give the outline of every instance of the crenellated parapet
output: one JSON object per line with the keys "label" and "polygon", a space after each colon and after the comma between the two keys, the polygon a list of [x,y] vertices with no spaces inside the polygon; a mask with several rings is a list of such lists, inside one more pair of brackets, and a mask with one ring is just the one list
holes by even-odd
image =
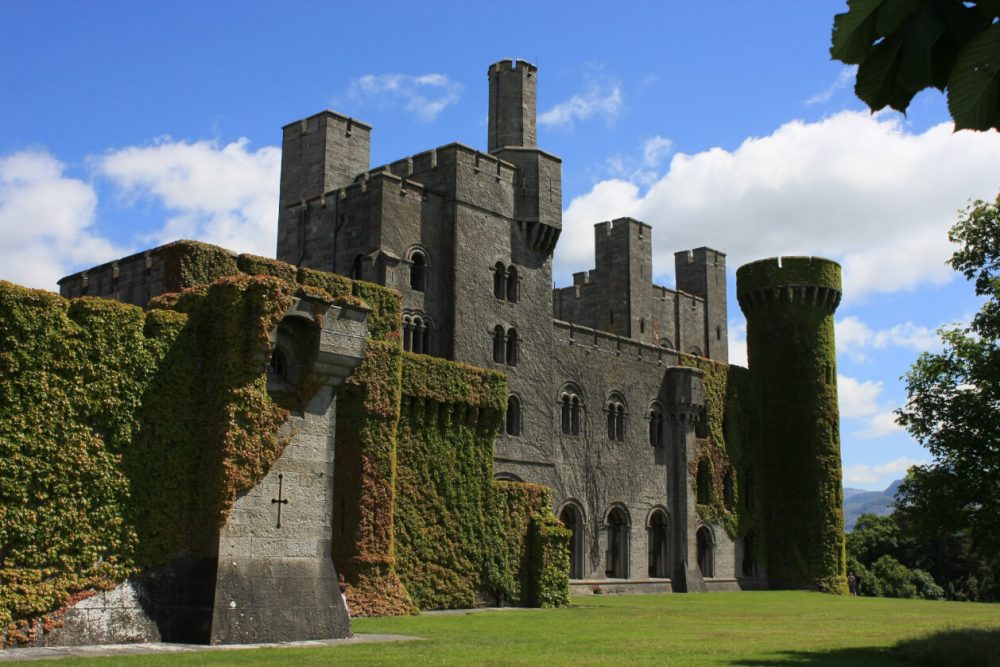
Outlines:
{"label": "crenellated parapet", "polygon": [[761,260],[744,265],[737,272],[737,296],[741,309],[748,315],[752,312],[790,305],[802,305],[816,308],[832,314],[840,303],[841,295],[841,268],[839,264],[830,260],[816,257],[779,257]]}

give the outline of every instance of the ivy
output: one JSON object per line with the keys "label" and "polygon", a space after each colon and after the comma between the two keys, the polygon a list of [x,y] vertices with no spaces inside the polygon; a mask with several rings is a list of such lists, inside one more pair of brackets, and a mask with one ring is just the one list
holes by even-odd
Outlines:
{"label": "ivy", "polygon": [[149,312],[116,302],[86,297],[70,301],[49,293],[0,282],[0,545],[0,625],[4,644],[30,640],[37,628],[52,626],[44,618],[92,591],[111,588],[141,569],[165,563],[181,552],[204,553],[214,547],[208,539],[223,522],[237,495],[256,485],[284,447],[276,431],[287,415],[267,395],[263,371],[267,356],[267,333],[289,306],[292,286],[272,278],[236,276],[159,300]]}

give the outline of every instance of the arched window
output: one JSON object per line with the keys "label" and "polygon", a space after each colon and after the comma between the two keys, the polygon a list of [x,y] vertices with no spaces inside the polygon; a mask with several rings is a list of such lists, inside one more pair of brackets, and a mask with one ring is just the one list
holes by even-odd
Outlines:
{"label": "arched window", "polygon": [[624,442],[625,436],[626,409],[624,399],[620,393],[614,391],[611,395],[606,406],[608,434],[608,439],[617,442]]}
{"label": "arched window", "polygon": [[583,579],[583,556],[584,524],[581,510],[574,504],[569,503],[560,511],[559,518],[562,523],[572,534],[569,545],[570,559],[570,579]]}
{"label": "arched window", "polygon": [[607,578],[628,578],[629,552],[629,537],[630,527],[627,512],[621,507],[616,506],[608,513],[606,525],[607,539],[606,545],[605,574]]}
{"label": "arched window", "polygon": [[497,262],[494,267],[494,295],[496,299],[502,300],[506,298],[506,272],[504,264],[501,262]]}
{"label": "arched window", "polygon": [[640,319],[639,324],[640,334],[644,334],[645,332],[645,321],[644,319]]}
{"label": "arched window", "polygon": [[403,334],[403,349],[406,351],[412,351],[413,347],[413,325],[411,317],[407,315],[402,316]]}
{"label": "arched window", "polygon": [[505,347],[506,343],[504,330],[502,326],[498,325],[494,328],[493,337],[493,361],[497,363],[504,363],[505,359]]}
{"label": "arched window", "polygon": [[562,434],[577,435],[581,432],[582,418],[582,402],[579,395],[579,391],[573,384],[566,384],[560,393],[561,419],[561,430]]}
{"label": "arched window", "polygon": [[648,576],[652,578],[665,578],[669,576],[668,563],[668,523],[666,514],[663,509],[656,508],[650,515],[647,526],[648,548]]}
{"label": "arched window", "polygon": [[697,546],[697,562],[702,574],[703,578],[712,578],[715,576],[714,549],[715,545],[713,536],[708,527],[703,526],[698,529],[696,536]]}
{"label": "arched window", "polygon": [[514,303],[518,302],[519,298],[519,277],[517,269],[513,266],[511,266],[507,269],[506,286],[506,297],[507,301]]}
{"label": "arched window", "polygon": [[506,351],[506,364],[509,366],[517,366],[518,362],[519,344],[518,335],[514,327],[507,330]]}
{"label": "arched window", "polygon": [[660,337],[660,346],[665,349],[673,351],[675,348],[672,342],[669,338],[665,337]]}
{"label": "arched window", "polygon": [[352,263],[349,277],[355,280],[361,280],[363,276],[363,270],[362,266],[363,260],[363,256],[359,254],[354,257]]}
{"label": "arched window", "polygon": [[663,409],[658,403],[654,402],[650,408],[649,415],[649,442],[651,446],[659,448],[663,446],[664,442],[664,418]]}
{"label": "arched window", "polygon": [[703,458],[698,461],[696,480],[697,490],[696,488],[697,503],[702,504],[711,504],[712,476],[710,466],[707,459]]}
{"label": "arched window", "polygon": [[728,468],[723,479],[723,497],[724,505],[727,510],[732,510],[734,505],[734,481],[732,468]]}
{"label": "arched window", "polygon": [[425,316],[417,314],[405,314],[402,319],[403,327],[402,342],[404,351],[422,354],[430,354],[430,326]]}
{"label": "arched window", "polygon": [[697,346],[690,346],[688,352],[688,354],[699,357],[703,356],[702,350]]}
{"label": "arched window", "polygon": [[426,284],[426,258],[422,252],[418,251],[414,251],[411,255],[410,276],[410,288],[416,291],[424,292]]}
{"label": "arched window", "polygon": [[413,318],[413,343],[412,350],[413,352],[422,354],[426,353],[426,348],[427,328],[425,323],[421,317],[418,316]]}
{"label": "arched window", "polygon": [[508,398],[504,432],[508,435],[513,436],[517,436],[521,435],[522,416],[521,415],[521,406],[519,398],[511,394]]}

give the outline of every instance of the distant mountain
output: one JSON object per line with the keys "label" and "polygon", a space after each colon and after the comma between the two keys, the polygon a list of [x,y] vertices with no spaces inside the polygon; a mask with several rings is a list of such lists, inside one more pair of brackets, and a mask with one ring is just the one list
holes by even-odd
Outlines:
{"label": "distant mountain", "polygon": [[852,530],[859,516],[866,513],[871,513],[880,516],[886,516],[892,513],[892,503],[896,493],[903,480],[895,480],[884,491],[871,491],[849,488],[844,488],[844,507],[845,529],[848,533]]}

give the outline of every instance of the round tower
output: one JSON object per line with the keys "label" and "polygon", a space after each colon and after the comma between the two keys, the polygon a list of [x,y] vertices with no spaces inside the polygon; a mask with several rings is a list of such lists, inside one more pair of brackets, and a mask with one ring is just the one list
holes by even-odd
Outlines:
{"label": "round tower", "polygon": [[747,320],[748,365],[760,391],[763,428],[755,458],[760,469],[754,472],[763,501],[760,508],[765,532],[767,574],[773,588],[813,588],[833,592],[846,592],[846,575],[841,464],[833,314],[841,299],[841,266],[835,262],[810,256],[763,259],[740,267],[737,273],[737,298]]}

